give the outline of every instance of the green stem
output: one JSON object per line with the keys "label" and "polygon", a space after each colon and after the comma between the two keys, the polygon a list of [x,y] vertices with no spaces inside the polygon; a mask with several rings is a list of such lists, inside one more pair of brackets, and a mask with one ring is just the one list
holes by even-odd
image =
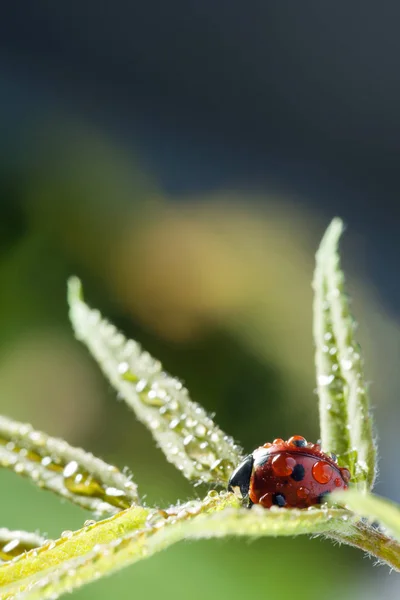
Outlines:
{"label": "green stem", "polygon": [[335,533],[330,533],[326,536],[337,541],[360,549],[375,557],[379,560],[387,564],[396,571],[400,572],[400,543],[375,529],[359,521],[353,525],[348,529]]}

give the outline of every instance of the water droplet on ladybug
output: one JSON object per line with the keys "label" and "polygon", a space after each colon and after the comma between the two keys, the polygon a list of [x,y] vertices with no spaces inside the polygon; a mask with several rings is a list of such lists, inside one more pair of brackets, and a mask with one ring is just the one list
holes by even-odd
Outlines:
{"label": "water droplet on ladybug", "polygon": [[284,477],[285,476],[290,476],[296,464],[296,460],[292,457],[284,453],[276,455],[273,459],[271,465],[275,475]]}
{"label": "water droplet on ladybug", "polygon": [[341,475],[343,479],[346,484],[350,481],[351,475],[349,470],[345,468],[342,468],[340,469]]}
{"label": "water droplet on ladybug", "polygon": [[298,447],[305,447],[307,444],[307,442],[305,438],[301,436],[297,435],[294,435],[296,436],[292,436],[288,441],[288,444]]}
{"label": "water droplet on ladybug", "polygon": [[298,498],[302,499],[306,499],[309,495],[310,494],[310,490],[308,488],[304,487],[300,487],[297,491],[297,494]]}
{"label": "water droplet on ladybug", "polygon": [[312,474],[314,478],[318,483],[323,484],[328,483],[331,479],[333,474],[333,470],[331,466],[325,461],[318,461],[313,465],[312,470]]}

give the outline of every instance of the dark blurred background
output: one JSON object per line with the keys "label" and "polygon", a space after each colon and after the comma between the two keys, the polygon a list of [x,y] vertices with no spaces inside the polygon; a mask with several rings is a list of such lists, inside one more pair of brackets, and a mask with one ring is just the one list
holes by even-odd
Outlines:
{"label": "dark blurred background", "polygon": [[[349,226],[341,249],[364,352],[380,443],[380,475],[376,491],[399,501],[398,423],[400,283],[399,277],[400,117],[399,34],[400,6],[396,3],[290,3],[202,1],[95,2],[87,0],[79,3],[7,3],[1,10],[0,27],[0,411],[88,449],[121,466],[129,465],[148,503],[163,505],[198,494],[168,465],[146,432],[120,403],[83,347],[74,341],[67,318],[66,279],[73,272],[82,278],[88,300],[162,361],[165,368],[185,381],[195,399],[217,414],[217,421],[249,450],[272,438],[296,433],[318,439],[318,415],[314,385],[311,322],[313,255],[330,218],[339,214]],[[76,599],[147,597],[172,599],[239,598],[246,596],[317,599],[399,597],[399,577],[364,560],[360,553],[317,540],[213,541],[182,545],[73,594]],[[7,473],[1,473],[3,526],[37,529],[54,537],[81,524],[89,516]]]}

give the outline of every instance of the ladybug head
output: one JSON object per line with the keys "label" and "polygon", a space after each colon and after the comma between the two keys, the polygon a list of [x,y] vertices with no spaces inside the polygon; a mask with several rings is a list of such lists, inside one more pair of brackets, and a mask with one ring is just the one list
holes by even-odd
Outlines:
{"label": "ladybug head", "polygon": [[236,469],[235,469],[230,478],[228,485],[228,490],[233,492],[237,497],[244,498],[248,497],[251,477],[253,468],[254,459],[252,453],[251,455],[246,456]]}

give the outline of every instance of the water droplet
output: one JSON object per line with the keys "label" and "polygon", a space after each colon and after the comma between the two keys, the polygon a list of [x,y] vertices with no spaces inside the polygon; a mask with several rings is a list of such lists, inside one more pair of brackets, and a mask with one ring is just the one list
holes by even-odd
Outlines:
{"label": "water droplet", "polygon": [[168,402],[168,406],[171,411],[177,411],[179,408],[179,404],[176,399],[173,399]]}
{"label": "water droplet", "polygon": [[292,457],[284,453],[275,455],[271,463],[272,469],[274,472],[274,474],[281,477],[290,476],[296,464],[296,460]]}
{"label": "water droplet", "polygon": [[107,487],[105,490],[106,495],[109,496],[119,497],[125,495],[123,491],[118,489],[114,487]]}
{"label": "water droplet", "polygon": [[341,361],[341,365],[344,371],[345,370],[349,370],[353,367],[353,363],[351,360],[345,359]]}
{"label": "water droplet", "polygon": [[124,374],[126,374],[129,370],[129,364],[126,362],[122,362],[118,364],[118,372],[123,375]]}
{"label": "water droplet", "polygon": [[139,393],[143,392],[146,388],[147,386],[147,382],[145,379],[141,379],[136,385],[136,391]]}
{"label": "water droplet", "polygon": [[84,527],[88,527],[92,526],[96,524],[96,521],[94,520],[86,520],[84,523]]}
{"label": "water droplet", "polygon": [[327,386],[331,384],[334,380],[334,375],[330,374],[331,375],[324,375],[322,374],[318,376],[317,381],[319,385],[323,386]]}
{"label": "water droplet", "polygon": [[205,436],[207,431],[206,427],[202,424],[199,424],[195,429],[195,433],[200,437],[201,437]]}
{"label": "water droplet", "polygon": [[308,488],[304,487],[300,487],[297,491],[297,494],[298,498],[302,499],[306,499],[309,495],[310,494],[310,490]]}
{"label": "water droplet", "polygon": [[5,554],[9,554],[13,552],[19,545],[20,544],[20,540],[18,539],[14,539],[9,542],[3,547],[3,551]]}
{"label": "water droplet", "polygon": [[32,431],[29,435],[29,439],[36,444],[41,446],[45,444],[46,443],[46,439],[44,435],[42,433],[34,431]]}
{"label": "water droplet", "polygon": [[141,400],[145,403],[151,406],[158,407],[159,407],[163,406],[165,402],[163,398],[159,395],[157,391],[153,390],[151,390],[146,394],[142,394],[141,396]]}
{"label": "water droplet", "polygon": [[207,442],[200,444],[194,439],[185,446],[186,454],[192,459],[197,461],[202,465],[211,466],[215,462],[216,458],[215,454],[211,450]]}
{"label": "water droplet", "polygon": [[66,530],[61,533],[61,538],[65,538],[68,539],[72,537],[73,536],[73,532],[70,530]]}
{"label": "water droplet", "polygon": [[294,436],[293,436],[288,440],[288,444],[292,445],[296,447],[305,447],[307,444],[307,442],[305,438],[301,436],[297,435]]}
{"label": "water droplet", "polygon": [[346,468],[340,468],[341,475],[343,479],[346,484],[350,481],[351,477],[350,471]]}
{"label": "water droplet", "polygon": [[208,498],[214,499],[218,497],[219,497],[219,495],[218,491],[214,490],[210,490],[207,495]]}
{"label": "water droplet", "polygon": [[78,463],[75,461],[70,461],[65,467],[63,473],[63,477],[67,478],[71,477],[78,471],[79,467]]}
{"label": "water droplet", "polygon": [[333,469],[331,465],[325,461],[317,461],[312,468],[312,474],[314,478],[317,482],[321,484],[325,484],[329,482],[333,475]]}

